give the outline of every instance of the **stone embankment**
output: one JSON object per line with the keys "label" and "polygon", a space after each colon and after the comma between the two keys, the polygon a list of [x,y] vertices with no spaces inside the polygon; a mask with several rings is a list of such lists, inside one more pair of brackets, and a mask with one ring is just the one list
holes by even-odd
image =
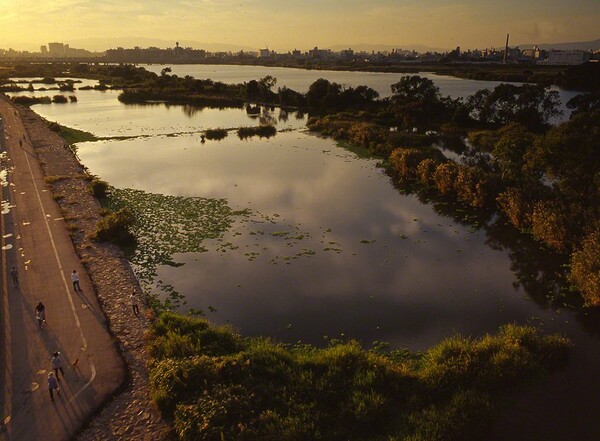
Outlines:
{"label": "stone embankment", "polygon": [[95,230],[97,222],[102,217],[100,204],[89,192],[89,176],[75,154],[61,137],[50,129],[47,122],[29,108],[17,106],[45,175],[47,183],[60,206],[77,252],[93,283],[100,304],[107,319],[110,331],[128,369],[128,374],[121,390],[86,426],[75,438],[81,440],[160,440],[165,438],[168,428],[150,397],[148,378],[145,333],[152,315],[151,310],[141,303],[139,316],[133,314],[130,302],[130,294],[135,291],[139,299],[143,299],[140,287],[134,274],[122,251],[112,244],[91,242],[88,238]]}

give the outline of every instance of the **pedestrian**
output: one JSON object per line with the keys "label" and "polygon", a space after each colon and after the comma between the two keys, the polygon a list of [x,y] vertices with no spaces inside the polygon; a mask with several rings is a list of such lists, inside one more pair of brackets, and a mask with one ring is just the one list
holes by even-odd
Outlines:
{"label": "pedestrian", "polygon": [[40,301],[36,307],[35,310],[35,316],[38,321],[39,325],[40,329],[46,320],[45,319],[45,305]]}
{"label": "pedestrian", "polygon": [[14,287],[19,287],[18,272],[18,270],[14,267],[16,266],[12,266],[10,272],[11,277],[13,282]]}
{"label": "pedestrian", "polygon": [[71,277],[73,285],[75,291],[81,291],[81,289],[79,283],[79,275],[75,269],[74,269],[71,275]]}
{"label": "pedestrian", "polygon": [[138,315],[139,314],[139,310],[136,293],[135,294],[135,290],[131,293],[130,298],[131,304],[133,311],[134,315]]}
{"label": "pedestrian", "polygon": [[58,384],[58,382],[53,371],[48,374],[48,385],[50,397],[53,402],[54,398],[53,393],[56,389],[57,395],[60,394],[60,388]]}
{"label": "pedestrian", "polygon": [[62,361],[60,356],[60,352],[57,351],[53,353],[52,360],[52,367],[55,373],[56,379],[60,382],[59,371],[64,379],[64,371],[62,367]]}

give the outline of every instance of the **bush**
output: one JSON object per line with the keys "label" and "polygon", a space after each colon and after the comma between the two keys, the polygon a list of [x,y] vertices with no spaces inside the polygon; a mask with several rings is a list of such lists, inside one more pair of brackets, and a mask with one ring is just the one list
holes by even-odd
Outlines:
{"label": "bush", "polygon": [[454,186],[458,199],[470,205],[475,208],[482,208],[486,203],[489,194],[488,187],[488,183],[486,177],[481,169],[473,166],[459,166]]}
{"label": "bush", "polygon": [[424,185],[428,186],[433,185],[434,181],[434,174],[439,164],[438,162],[432,159],[425,159],[418,164],[416,172],[416,177],[419,182]]}
{"label": "bush", "polygon": [[207,129],[204,133],[206,137],[206,139],[211,140],[220,140],[225,138],[228,134],[227,130],[219,128],[215,129]]}
{"label": "bush", "polygon": [[109,187],[108,183],[104,181],[94,177],[90,183],[89,188],[91,193],[95,198],[99,199],[103,199],[107,197],[107,191]]}
{"label": "bush", "polygon": [[436,169],[434,173],[433,178],[435,186],[439,192],[443,195],[448,195],[453,191],[454,187],[454,183],[456,179],[458,172],[458,165],[453,162],[446,162],[439,165]]}
{"label": "bush", "polygon": [[244,339],[234,332],[213,327],[206,320],[164,312],[150,327],[150,380],[152,395],[165,415],[174,420],[175,432],[180,440],[205,439],[219,441],[223,439],[252,440],[376,440],[384,439],[445,440],[473,439],[483,435],[497,395],[564,361],[569,344],[566,339],[556,336],[541,337],[534,328],[509,325],[501,328],[496,336],[487,335],[479,339],[467,339],[457,336],[447,339],[424,354],[396,359],[383,353],[363,350],[357,342],[335,343],[323,349],[305,345],[286,346],[261,338]]}
{"label": "bush", "polygon": [[52,102],[51,98],[47,96],[37,97],[20,96],[16,96],[11,98],[14,103],[26,106],[30,106],[36,104],[49,104]]}
{"label": "bush", "polygon": [[52,102],[57,103],[66,103],[68,102],[68,98],[66,96],[62,95],[56,95],[52,97]]}
{"label": "bush", "polygon": [[91,236],[92,240],[100,242],[113,242],[119,244],[130,244],[135,242],[135,238],[130,231],[130,229],[134,222],[133,216],[129,210],[124,208],[106,215],[106,216],[98,222],[96,230]]}
{"label": "bush", "polygon": [[551,201],[539,201],[533,204],[532,221],[532,233],[535,239],[543,242],[550,247],[560,252],[566,252],[570,245],[569,232],[569,226],[567,214],[564,208],[558,203]]}
{"label": "bush", "polygon": [[588,235],[586,235],[578,249],[571,255],[570,275],[569,276],[570,281],[575,284],[582,294],[584,299],[588,305],[595,306],[600,306],[600,227],[596,226]]}
{"label": "bush", "polygon": [[531,219],[533,210],[531,205],[523,193],[523,191],[515,187],[511,187],[498,195],[497,200],[499,207],[507,216],[512,225],[522,231],[528,230],[531,226]]}
{"label": "bush", "polygon": [[417,175],[417,167],[425,158],[426,160],[424,153],[420,150],[415,149],[397,148],[391,154],[389,160],[392,167],[401,179],[407,181],[415,180]]}
{"label": "bush", "polygon": [[246,139],[253,136],[258,136],[261,138],[269,138],[276,135],[277,131],[274,126],[265,125],[267,126],[245,127],[239,128],[237,132],[240,139]]}
{"label": "bush", "polygon": [[352,124],[348,132],[348,139],[352,142],[360,146],[367,148],[385,143],[386,137],[386,130],[382,127],[375,124],[362,122]]}

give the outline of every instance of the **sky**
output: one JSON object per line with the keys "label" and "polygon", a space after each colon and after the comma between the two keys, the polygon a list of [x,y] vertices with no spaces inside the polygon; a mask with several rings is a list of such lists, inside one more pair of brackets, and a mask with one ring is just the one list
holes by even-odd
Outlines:
{"label": "sky", "polygon": [[317,46],[323,48],[339,45],[377,44],[397,46],[419,44],[437,48],[473,48],[502,47],[508,32],[513,44],[588,41],[600,38],[600,0],[358,0],[103,0],[0,0],[0,48],[39,51],[40,45],[55,41],[90,50],[102,50],[119,45],[126,47],[137,45],[136,38],[151,38],[169,41],[195,41],[203,43],[221,43],[253,48],[267,47],[277,51],[287,51],[296,48],[304,50]]}

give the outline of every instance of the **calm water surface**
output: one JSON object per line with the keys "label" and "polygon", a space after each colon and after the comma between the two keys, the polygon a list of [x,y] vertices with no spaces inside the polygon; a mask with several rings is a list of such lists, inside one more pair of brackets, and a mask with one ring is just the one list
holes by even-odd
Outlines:
{"label": "calm water surface", "polygon": [[[128,139],[83,143],[78,146],[78,155],[91,172],[118,188],[132,188],[169,195],[226,198],[233,210],[248,208],[253,212],[248,222],[236,222],[222,240],[234,246],[219,252],[221,241],[206,241],[207,252],[177,253],[172,259],[183,266],[160,266],[157,279],[186,295],[188,307],[203,308],[212,322],[233,324],[246,335],[268,335],[287,342],[324,343],[324,337],[354,337],[367,345],[376,340],[415,350],[422,350],[456,332],[477,337],[507,322],[532,323],[549,332],[561,332],[575,342],[572,359],[565,371],[554,375],[548,383],[524,392],[513,410],[509,410],[494,431],[496,439],[597,439],[600,422],[594,411],[600,408],[598,319],[579,309],[551,306],[557,293],[553,282],[560,262],[542,253],[537,245],[492,221],[481,229],[463,221],[464,213],[453,211],[446,205],[423,203],[415,196],[400,193],[373,160],[361,158],[303,130],[304,116],[266,109],[262,115],[286,130],[267,140],[240,141],[232,131],[225,140],[200,143],[198,132],[206,128],[233,127],[258,124],[243,110],[194,109],[181,106],[125,106],[117,101],[115,92],[77,91],[78,103],[33,107],[46,118],[102,136],[132,136]],[[236,83],[247,74],[247,67],[194,66],[199,69],[212,69]],[[269,73],[293,89],[293,81],[313,82],[292,70],[288,79],[270,69]],[[377,85],[381,74],[356,74],[356,84]],[[326,75],[335,82],[337,74],[354,78],[355,73],[307,72],[311,75]],[[449,79],[461,85],[460,90],[475,88],[479,82]],[[173,73],[207,76],[181,70],[186,66],[173,66]],[[262,76],[253,68],[253,75],[245,80]]]}

